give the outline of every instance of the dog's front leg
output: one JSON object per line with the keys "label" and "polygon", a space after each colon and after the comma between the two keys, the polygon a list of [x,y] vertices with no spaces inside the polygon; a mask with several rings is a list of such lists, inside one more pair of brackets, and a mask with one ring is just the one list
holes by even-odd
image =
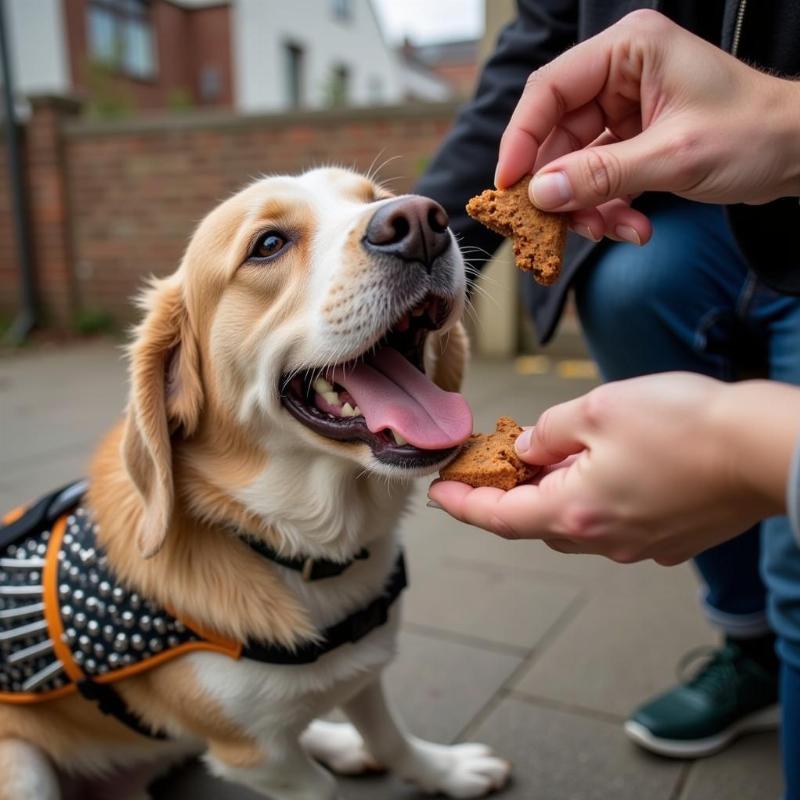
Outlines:
{"label": "dog's front leg", "polygon": [[[296,738],[281,737],[270,741],[258,763],[242,763],[235,752],[226,751],[220,752],[211,747],[204,759],[212,772],[219,777],[247,787],[274,800],[335,800],[338,796],[336,779],[309,757]],[[252,761],[248,758],[243,761]]]}
{"label": "dog's front leg", "polygon": [[423,791],[431,793],[440,792],[452,798],[477,798],[504,787],[510,772],[510,763],[493,755],[489,747],[479,744],[438,745],[412,736],[403,729],[390,710],[379,678],[371,683],[344,706],[344,711],[363,737],[367,749],[374,758],[403,778],[419,786]]}

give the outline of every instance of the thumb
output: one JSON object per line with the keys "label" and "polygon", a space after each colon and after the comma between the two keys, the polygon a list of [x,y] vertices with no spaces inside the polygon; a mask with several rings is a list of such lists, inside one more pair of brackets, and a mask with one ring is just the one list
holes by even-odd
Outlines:
{"label": "thumb", "polygon": [[647,191],[670,191],[678,188],[675,161],[670,155],[671,150],[662,139],[661,135],[650,129],[627,140],[604,145],[591,146],[563,156],[549,163],[535,174],[529,189],[531,202],[539,208],[550,211],[568,211],[594,207],[614,199]]}
{"label": "thumb", "polygon": [[583,429],[584,407],[584,398],[577,398],[550,408],[541,415],[535,427],[524,430],[516,442],[516,451],[521,460],[534,465],[547,466],[559,463],[569,456],[580,452],[586,448],[579,431]]}

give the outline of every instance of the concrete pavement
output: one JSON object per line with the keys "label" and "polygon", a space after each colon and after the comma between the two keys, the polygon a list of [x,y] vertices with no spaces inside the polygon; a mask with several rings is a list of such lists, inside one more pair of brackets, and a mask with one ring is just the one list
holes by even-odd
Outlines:
{"label": "concrete pavement", "polygon": [[[779,797],[781,785],[775,734],[758,734],[741,740],[722,755],[692,763],[663,760],[640,752],[622,736],[621,722],[637,702],[674,681],[676,663],[687,650],[714,640],[698,609],[696,582],[689,566],[667,569],[650,564],[622,566],[594,557],[561,556],[533,542],[507,542],[463,526],[424,505],[424,485],[420,485],[411,512],[402,522],[410,559],[411,588],[407,594],[400,656],[387,675],[392,698],[414,733],[440,741],[482,740],[515,762],[515,783],[501,796],[507,800],[767,800]],[[124,371],[119,348],[104,342],[11,355],[0,360],[0,509],[8,508],[84,473],[87,455],[102,432],[119,416],[125,402]],[[594,383],[581,364],[540,360],[521,362],[519,372],[511,362],[478,362],[470,370],[466,392],[476,413],[476,428],[487,431],[501,413],[531,422],[543,408],[589,389]],[[159,784],[157,797],[225,800],[255,796],[211,779],[194,764]],[[388,777],[341,781],[346,800],[401,800],[419,795]]]}

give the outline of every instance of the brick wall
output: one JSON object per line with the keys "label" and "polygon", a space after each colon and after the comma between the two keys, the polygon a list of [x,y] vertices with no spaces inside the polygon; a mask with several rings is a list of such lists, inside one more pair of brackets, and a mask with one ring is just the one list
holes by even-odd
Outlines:
{"label": "brick wall", "polygon": [[366,171],[373,162],[398,157],[385,166],[381,177],[398,177],[390,186],[399,191],[407,190],[424,167],[451,123],[454,107],[447,105],[302,113],[277,117],[240,117],[230,114],[174,116],[126,122],[69,122],[63,129],[68,192],[69,242],[77,294],[81,307],[111,312],[120,322],[131,319],[130,299],[146,275],[168,273],[176,267],[194,225],[214,205],[260,173],[300,171],[316,165],[336,163]]}
{"label": "brick wall", "polygon": [[8,315],[17,307],[19,291],[17,265],[17,256],[11,207],[11,190],[7,166],[7,147],[4,135],[0,132],[0,312],[3,316]]}

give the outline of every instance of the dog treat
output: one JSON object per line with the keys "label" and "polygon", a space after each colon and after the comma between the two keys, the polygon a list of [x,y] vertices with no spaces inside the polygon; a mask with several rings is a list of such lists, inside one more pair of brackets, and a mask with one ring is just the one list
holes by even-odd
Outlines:
{"label": "dog treat", "polygon": [[567,215],[541,211],[529,201],[528,186],[531,178],[528,176],[506,190],[486,190],[469,201],[465,209],[469,215],[493,231],[512,240],[516,263],[520,269],[533,272],[534,277],[540,284],[549,285],[556,281],[560,273],[567,231]]}
{"label": "dog treat", "polygon": [[508,490],[532,478],[539,469],[529,465],[519,459],[514,448],[515,439],[523,432],[515,421],[507,417],[500,417],[496,424],[496,432],[488,434],[473,434],[462,447],[457,457],[440,471],[440,477],[445,480],[452,480],[466,483],[474,487],[489,486]]}

